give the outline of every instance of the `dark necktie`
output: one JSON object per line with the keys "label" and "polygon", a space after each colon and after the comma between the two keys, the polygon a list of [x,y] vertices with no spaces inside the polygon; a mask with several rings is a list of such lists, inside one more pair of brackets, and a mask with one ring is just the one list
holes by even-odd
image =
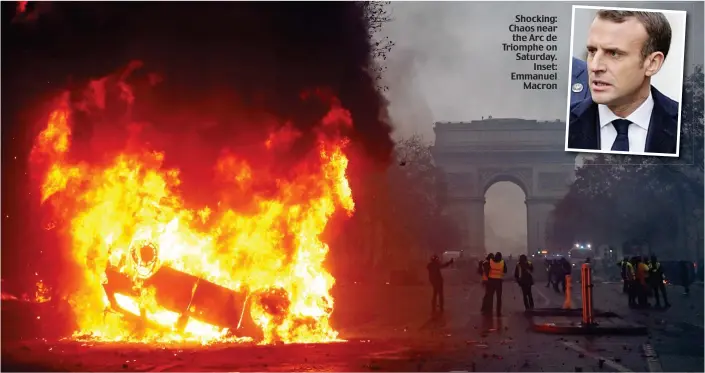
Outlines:
{"label": "dark necktie", "polygon": [[617,119],[611,122],[617,132],[617,136],[612,146],[611,150],[616,151],[629,151],[629,146],[628,129],[631,122],[625,119]]}

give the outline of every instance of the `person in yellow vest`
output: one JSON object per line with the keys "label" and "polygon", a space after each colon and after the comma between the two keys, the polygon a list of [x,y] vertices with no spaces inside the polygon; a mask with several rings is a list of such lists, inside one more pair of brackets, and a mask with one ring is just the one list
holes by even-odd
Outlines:
{"label": "person in yellow vest", "polygon": [[649,279],[651,290],[652,290],[656,305],[656,307],[660,307],[660,301],[659,292],[664,301],[664,307],[669,308],[670,306],[668,299],[664,282],[665,278],[661,265],[656,256],[652,255],[650,259],[649,268]]}
{"label": "person in yellow vest", "polygon": [[490,261],[494,260],[494,255],[495,254],[491,253],[487,255],[486,259],[481,262],[478,270],[481,276],[482,280],[482,285],[485,290],[485,294],[482,299],[481,312],[483,314],[491,313],[491,304],[488,309],[487,300],[488,302],[488,297],[486,296],[487,292],[487,287],[490,264]]}
{"label": "person in yellow vest", "polygon": [[533,274],[533,265],[528,259],[526,255],[520,255],[519,260],[515,267],[514,276],[522,291],[524,306],[527,311],[534,308],[534,302],[532,292],[532,286],[534,285]]}
{"label": "person in yellow vest", "polygon": [[507,271],[506,264],[502,257],[502,253],[496,252],[492,260],[489,261],[485,267],[485,271],[487,274],[488,279],[483,302],[483,315],[490,315],[493,307],[493,300],[495,293],[497,296],[496,316],[501,316],[502,298],[502,288],[503,278]]}
{"label": "person in yellow vest", "polygon": [[636,260],[636,257],[632,257],[629,262],[626,263],[626,279],[628,290],[628,303],[630,308],[636,307],[637,288],[636,281],[636,275],[635,268],[638,263]]}
{"label": "person in yellow vest", "polygon": [[638,256],[638,261],[636,273],[637,298],[638,306],[641,308],[645,308],[649,307],[648,301],[647,297],[649,292],[649,281],[648,277],[649,273],[649,268],[644,259]]}

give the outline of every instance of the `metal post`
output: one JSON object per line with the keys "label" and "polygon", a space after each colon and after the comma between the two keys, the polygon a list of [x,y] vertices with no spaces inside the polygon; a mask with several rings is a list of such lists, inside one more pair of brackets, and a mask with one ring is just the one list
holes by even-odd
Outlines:
{"label": "metal post", "polygon": [[582,301],[582,323],[585,325],[594,325],[593,304],[593,297],[592,290],[593,286],[591,274],[591,267],[589,263],[584,263],[581,268]]}

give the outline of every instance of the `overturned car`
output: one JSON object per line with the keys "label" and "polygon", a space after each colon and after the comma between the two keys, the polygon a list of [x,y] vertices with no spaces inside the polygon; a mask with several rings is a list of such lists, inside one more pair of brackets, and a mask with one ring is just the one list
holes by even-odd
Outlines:
{"label": "overturned car", "polygon": [[152,242],[143,241],[133,243],[127,252],[121,250],[111,251],[110,260],[105,272],[103,286],[109,305],[109,311],[120,313],[123,317],[134,324],[137,330],[154,329],[174,332],[184,335],[218,334],[223,337],[227,336],[261,338],[261,332],[250,317],[251,295],[247,290],[235,291],[160,263],[158,246]]}

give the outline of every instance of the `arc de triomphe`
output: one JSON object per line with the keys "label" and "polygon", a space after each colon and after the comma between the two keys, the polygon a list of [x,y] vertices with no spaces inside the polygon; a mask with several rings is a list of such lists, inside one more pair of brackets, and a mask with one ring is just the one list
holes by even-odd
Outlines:
{"label": "arc de triomphe", "polygon": [[566,194],[575,174],[575,153],[564,152],[565,136],[565,123],[560,121],[548,122],[518,119],[494,119],[490,118],[478,121],[464,122],[439,122],[434,125],[435,141],[432,151],[436,164],[445,171],[448,183],[449,201],[446,213],[451,215],[459,225],[462,235],[463,246],[475,254],[485,256],[484,217],[485,193],[494,184],[501,181],[511,181],[523,190],[526,197],[527,217],[527,252],[547,248],[547,235],[550,228],[551,213],[556,202]]}

